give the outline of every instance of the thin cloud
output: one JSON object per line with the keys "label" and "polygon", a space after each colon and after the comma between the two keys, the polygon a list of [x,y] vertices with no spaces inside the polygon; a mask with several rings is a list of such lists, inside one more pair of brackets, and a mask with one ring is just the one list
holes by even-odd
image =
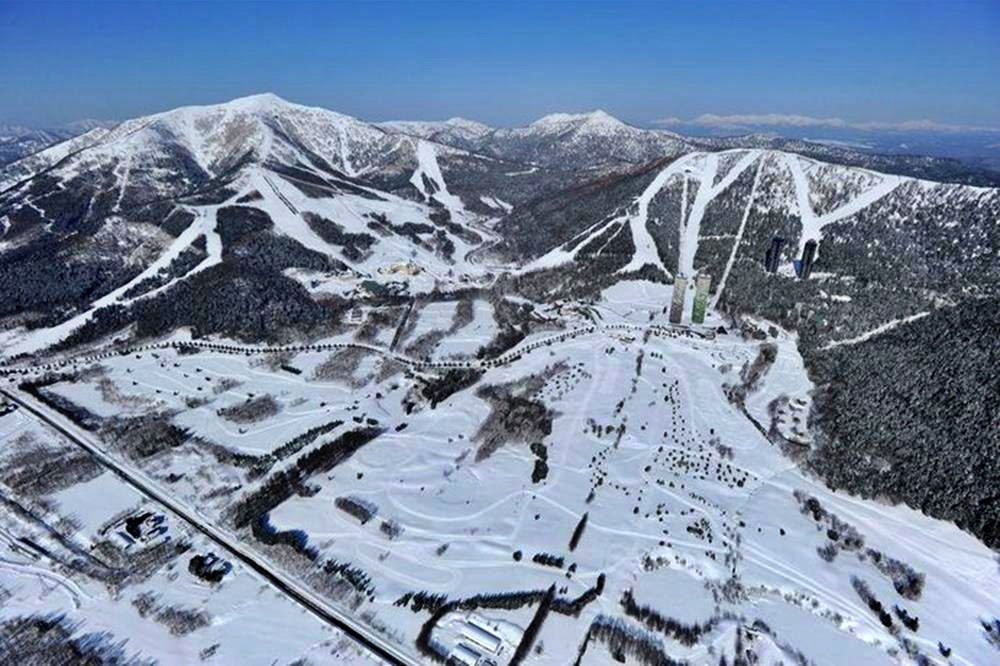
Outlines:
{"label": "thin cloud", "polygon": [[670,126],[687,125],[714,128],[743,129],[758,127],[788,127],[811,128],[851,129],[865,131],[936,132],[956,133],[961,132],[1000,132],[1000,127],[943,123],[927,119],[892,122],[877,121],[853,122],[837,117],[818,117],[796,114],[769,114],[732,114],[728,115],[704,114],[690,120],[684,120],[674,117],[664,118],[653,122],[661,125]]}

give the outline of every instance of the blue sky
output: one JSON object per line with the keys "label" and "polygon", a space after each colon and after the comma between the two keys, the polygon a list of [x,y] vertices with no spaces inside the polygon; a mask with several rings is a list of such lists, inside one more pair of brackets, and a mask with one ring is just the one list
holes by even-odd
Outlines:
{"label": "blue sky", "polygon": [[[272,91],[292,101],[323,106],[371,120],[444,118],[459,115],[499,125],[523,124],[549,112],[602,108],[636,125],[693,120],[706,113],[718,116],[780,114],[857,124],[927,119],[946,124],[1000,127],[1000,2],[995,2],[601,3],[370,2],[366,3],[110,2],[0,2],[0,123],[53,125],[81,118],[127,118],[187,104],[216,102],[255,92]],[[716,121],[702,119],[689,124],[707,126]]]}

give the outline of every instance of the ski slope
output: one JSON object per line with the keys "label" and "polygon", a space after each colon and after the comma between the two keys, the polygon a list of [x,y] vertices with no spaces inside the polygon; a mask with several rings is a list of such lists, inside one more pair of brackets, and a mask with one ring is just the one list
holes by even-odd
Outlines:
{"label": "ski slope", "polygon": [[[522,271],[553,268],[578,259],[583,248],[595,238],[617,227],[628,225],[633,241],[633,254],[619,272],[630,273],[650,265],[670,275],[657,251],[655,242],[648,228],[650,204],[656,196],[678,179],[683,183],[679,214],[680,230],[678,241],[678,274],[690,277],[699,272],[695,262],[702,236],[700,232],[707,207],[726,192],[747,169],[757,167],[750,198],[746,205],[723,275],[723,283],[731,270],[747,225],[754,223],[755,212],[767,212],[755,199],[764,160],[778,159],[786,168],[791,200],[779,203],[798,213],[802,224],[797,257],[809,240],[821,241],[825,226],[848,218],[889,195],[908,179],[861,170],[855,170],[877,182],[827,213],[817,214],[810,203],[811,189],[803,164],[814,166],[819,164],[794,154],[775,151],[737,149],[719,152],[693,152],[678,158],[662,169],[640,195],[620,207],[618,213],[593,225],[525,266]],[[722,157],[737,156],[734,165],[720,178],[719,167]],[[688,187],[696,187],[694,201],[689,204]]]}
{"label": "ski slope", "polygon": [[889,194],[905,180],[900,177],[868,172],[878,177],[880,182],[829,213],[821,215],[816,214],[810,201],[810,188],[802,162],[816,163],[791,153],[784,153],[783,157],[792,177],[795,188],[795,196],[802,227],[797,256],[801,258],[806,243],[811,240],[818,243],[822,238],[822,229],[828,225],[851,216]]}
{"label": "ski slope", "polygon": [[[30,354],[57,344],[65,339],[73,332],[88,322],[99,309],[115,304],[126,305],[138,300],[149,298],[168,289],[178,282],[221,262],[222,258],[222,242],[215,229],[216,206],[192,209],[196,216],[194,221],[152,262],[135,278],[92,302],[87,310],[55,326],[31,331],[5,350],[7,355]],[[171,279],[168,283],[139,296],[127,298],[123,295],[144,280],[152,277],[164,269],[197,239],[204,234],[206,240],[207,257],[185,275]]]}

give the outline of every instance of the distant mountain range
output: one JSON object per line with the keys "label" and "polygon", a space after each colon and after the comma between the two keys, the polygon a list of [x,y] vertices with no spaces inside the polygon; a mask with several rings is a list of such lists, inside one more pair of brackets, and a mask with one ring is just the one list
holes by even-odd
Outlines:
{"label": "distant mountain range", "polygon": [[[970,153],[967,146],[957,150],[941,146],[941,139],[929,138],[912,146],[879,140],[861,141],[803,138],[794,133],[769,132],[718,136],[689,136],[662,129],[644,129],[627,124],[600,109],[587,113],[558,113],[545,116],[525,127],[499,128],[459,117],[441,121],[387,121],[373,124],[391,132],[411,135],[501,159],[535,163],[555,168],[562,164],[576,165],[581,159],[580,153],[601,154],[603,166],[636,164],[667,155],[698,149],[742,148],[755,147],[790,151],[827,161],[934,180],[989,186],[1000,185],[1000,158],[990,152],[998,146],[988,145],[984,151]],[[56,144],[98,129],[112,129],[118,122],[87,119],[54,128],[36,128],[0,125],[0,167]],[[922,146],[927,154],[919,153]]]}
{"label": "distant mountain range", "polygon": [[49,147],[55,144],[99,128],[109,128],[115,125],[115,121],[80,120],[57,128],[36,128],[8,125],[0,125],[0,166],[13,162]]}

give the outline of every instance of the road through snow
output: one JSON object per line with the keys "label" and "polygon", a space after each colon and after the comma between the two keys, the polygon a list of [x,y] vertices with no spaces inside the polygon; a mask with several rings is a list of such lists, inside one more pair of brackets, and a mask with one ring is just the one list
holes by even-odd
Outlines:
{"label": "road through snow", "polygon": [[171,496],[146,474],[118,460],[106,452],[86,434],[60,414],[55,413],[29,396],[9,390],[0,390],[0,394],[55,430],[86,451],[136,490],[165,507],[190,526],[203,534],[270,583],[281,592],[323,621],[341,631],[388,663],[400,666],[418,666],[421,662],[395,645],[389,643],[366,626],[332,605],[292,577],[272,567],[264,558],[204,517],[199,512]]}

